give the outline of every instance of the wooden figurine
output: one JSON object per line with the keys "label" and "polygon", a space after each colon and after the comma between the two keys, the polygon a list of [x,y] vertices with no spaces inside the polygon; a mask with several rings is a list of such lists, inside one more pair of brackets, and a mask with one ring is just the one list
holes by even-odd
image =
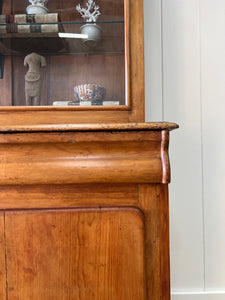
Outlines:
{"label": "wooden figurine", "polygon": [[36,53],[31,53],[25,57],[24,64],[25,67],[26,65],[29,69],[26,75],[25,76],[25,87],[26,105],[29,106],[39,106],[41,102],[41,75],[40,70],[41,68],[46,66],[46,58]]}

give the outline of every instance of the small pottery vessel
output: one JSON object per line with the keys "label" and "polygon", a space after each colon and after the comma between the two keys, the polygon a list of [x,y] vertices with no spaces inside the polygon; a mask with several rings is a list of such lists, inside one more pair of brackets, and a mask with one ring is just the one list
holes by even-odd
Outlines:
{"label": "small pottery vessel", "polygon": [[100,86],[97,84],[80,84],[82,85],[75,86],[74,89],[74,94],[76,101],[76,102],[85,101],[103,101],[104,98],[106,93],[106,89],[104,87]]}
{"label": "small pottery vessel", "polygon": [[45,6],[36,4],[31,4],[33,5],[30,5],[26,8],[27,14],[46,14],[48,13],[48,9]]}
{"label": "small pottery vessel", "polygon": [[96,46],[98,42],[99,42],[101,38],[101,34],[102,30],[98,25],[94,24],[86,24],[82,26],[81,27],[80,29],[82,34],[87,34],[89,38],[83,39],[84,44],[88,46],[88,47],[92,47]]}

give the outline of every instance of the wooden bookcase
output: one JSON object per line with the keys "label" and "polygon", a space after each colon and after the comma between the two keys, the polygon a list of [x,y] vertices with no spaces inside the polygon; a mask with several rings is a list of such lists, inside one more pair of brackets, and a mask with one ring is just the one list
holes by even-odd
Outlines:
{"label": "wooden bookcase", "polygon": [[[96,0],[103,11],[98,25],[102,27],[102,38],[99,44],[92,49],[84,48],[83,43],[60,39],[56,34],[38,34],[0,33],[0,61],[3,75],[0,84],[1,93],[0,102],[0,292],[1,300],[75,300],[170,300],[168,183],[170,182],[170,169],[168,151],[170,131],[179,127],[172,123],[144,123],[143,13],[142,0]],[[40,106],[25,106],[24,77],[26,73],[24,57],[35,50],[46,58],[47,65],[42,74],[42,93]],[[106,101],[120,100],[120,105],[54,106],[53,101],[73,101],[73,87],[82,83],[96,83],[106,88]],[[77,33],[82,23],[76,10],[74,1],[50,0],[48,4],[49,11],[59,14],[60,20],[57,24],[62,32]],[[29,3],[24,0],[5,0],[1,2],[2,14],[22,14]],[[0,24],[0,31],[2,26],[17,26],[10,24]]]}

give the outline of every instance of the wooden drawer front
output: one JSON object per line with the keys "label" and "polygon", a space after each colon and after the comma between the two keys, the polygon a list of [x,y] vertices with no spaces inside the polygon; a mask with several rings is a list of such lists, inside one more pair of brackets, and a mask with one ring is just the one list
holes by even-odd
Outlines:
{"label": "wooden drawer front", "polygon": [[114,183],[168,183],[170,180],[170,172],[168,150],[169,135],[168,131],[158,131],[150,132],[144,131],[142,132],[97,132],[55,133],[47,134],[43,133],[17,134],[0,134],[0,185],[18,185],[65,184]]}

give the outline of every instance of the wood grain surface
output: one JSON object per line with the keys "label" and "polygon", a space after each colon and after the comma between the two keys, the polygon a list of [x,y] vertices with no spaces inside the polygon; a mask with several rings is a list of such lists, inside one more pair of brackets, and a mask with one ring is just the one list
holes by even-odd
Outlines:
{"label": "wood grain surface", "polygon": [[65,124],[63,123],[55,125],[23,125],[13,124],[15,125],[0,124],[0,132],[45,132],[78,131],[145,131],[143,130],[150,131],[155,131],[168,130],[170,131],[178,128],[179,126],[177,124],[168,122],[156,122],[134,123],[129,123],[98,123],[94,124],[90,123],[82,124],[77,124],[73,123],[69,124]]}
{"label": "wood grain surface", "polygon": [[[160,183],[170,178],[168,177],[163,179],[163,171],[169,174],[168,153],[167,149],[161,154],[162,140],[160,131],[144,131],[137,133],[132,131],[128,132],[116,132],[113,134],[110,132],[94,132],[60,133],[50,134],[42,133],[0,134],[0,160],[2,164],[0,171],[0,185],[57,184],[115,183]],[[166,163],[162,162],[166,159]]]}
{"label": "wood grain surface", "polygon": [[161,185],[140,185],[139,190],[140,194],[139,201],[140,208],[143,212],[145,216],[145,235],[146,237],[145,242],[146,252],[147,254],[145,263],[147,280],[147,300],[156,300],[160,299],[165,300],[170,300],[170,267],[169,244],[169,220],[168,197],[168,187],[165,183]]}
{"label": "wood grain surface", "polygon": [[145,300],[144,263],[144,228],[143,215],[137,209],[94,209],[87,209],[60,211],[54,211],[6,212],[6,242],[7,252],[8,300],[22,300],[27,299],[40,300],[54,299],[64,300],[75,299],[88,300],[93,299],[122,300]]}
{"label": "wood grain surface", "polygon": [[0,209],[4,211],[0,216],[0,245],[2,249],[0,260],[2,271],[0,278],[3,300],[44,299],[99,299],[170,300],[168,201],[167,184],[161,184],[169,180],[168,136],[169,132],[167,128],[174,129],[176,125],[166,124],[145,125],[122,125],[114,127],[105,125],[96,127],[100,130],[88,130],[43,132],[6,132],[0,134],[0,185]]}
{"label": "wood grain surface", "polygon": [[5,241],[5,229],[4,231],[5,225],[5,216],[4,212],[1,211],[0,214],[0,299],[5,300],[7,299],[7,274],[6,270],[7,270],[6,260]]}
{"label": "wood grain surface", "polygon": [[136,207],[138,204],[138,194],[139,192],[137,184],[119,184],[112,183],[108,184],[93,184],[51,185],[26,185],[1,186],[0,191],[0,209],[25,209],[58,208],[88,207],[99,206],[131,206]]}
{"label": "wood grain surface", "polygon": [[161,133],[162,140],[161,143],[161,152],[162,170],[162,183],[166,183],[170,182],[170,168],[169,157],[167,153],[168,153],[169,141],[169,134],[168,130],[163,130]]}

